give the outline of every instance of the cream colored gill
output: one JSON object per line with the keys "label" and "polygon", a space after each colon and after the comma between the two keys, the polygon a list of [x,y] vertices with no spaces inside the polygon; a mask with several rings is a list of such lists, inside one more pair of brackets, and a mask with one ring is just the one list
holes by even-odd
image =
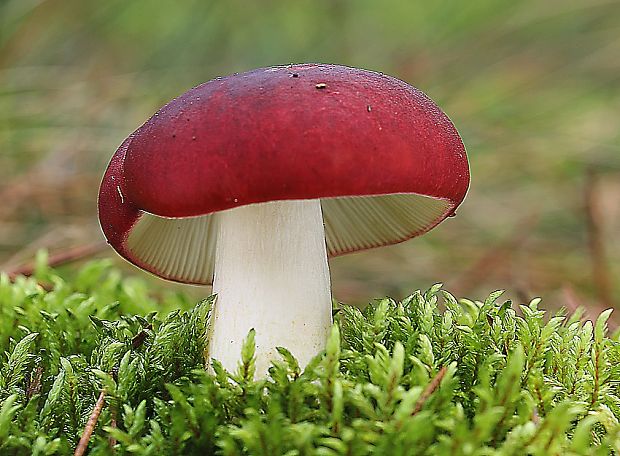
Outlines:
{"label": "cream colored gill", "polygon": [[[389,194],[377,196],[358,196],[321,199],[321,204],[324,222],[327,252],[329,256],[400,242],[426,230],[442,218],[449,209],[450,203],[445,200],[414,194]],[[218,226],[218,213],[186,218],[166,218],[143,213],[127,238],[127,247],[139,265],[165,278],[186,283],[212,284],[213,278]]]}

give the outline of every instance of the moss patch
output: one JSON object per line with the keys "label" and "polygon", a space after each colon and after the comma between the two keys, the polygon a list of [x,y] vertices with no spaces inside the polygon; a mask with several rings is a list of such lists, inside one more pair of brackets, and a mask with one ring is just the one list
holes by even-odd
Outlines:
{"label": "moss patch", "polygon": [[[266,380],[253,381],[253,332],[246,340],[237,371],[229,374],[215,362],[212,375],[204,370],[204,339],[211,298],[191,308],[184,296],[172,295],[153,299],[141,281],[125,280],[105,262],[89,263],[69,283],[42,266],[36,277],[54,285],[48,293],[32,279],[0,277],[0,346],[4,354],[0,366],[0,454],[72,454],[102,391],[106,398],[88,447],[89,454],[223,454],[300,455],[427,454],[482,455],[613,454],[620,445],[620,347],[618,337],[607,335],[608,312],[603,313],[594,324],[575,315],[546,316],[535,300],[517,312],[510,302],[502,302],[498,291],[482,302],[456,298],[436,286],[424,293],[416,292],[401,302],[384,299],[372,303],[362,312],[352,307],[340,308],[325,352],[317,356],[303,372],[287,349],[282,349]],[[170,312],[152,312],[163,306],[187,308]]]}

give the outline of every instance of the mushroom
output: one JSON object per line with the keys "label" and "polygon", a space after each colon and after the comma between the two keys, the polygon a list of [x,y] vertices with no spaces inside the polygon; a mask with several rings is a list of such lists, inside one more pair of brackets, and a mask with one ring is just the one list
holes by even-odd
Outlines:
{"label": "mushroom", "polygon": [[98,202],[100,223],[107,240],[120,255],[138,267],[168,280],[199,285],[211,284],[217,296],[208,337],[209,356],[218,359],[230,370],[236,366],[242,341],[252,327],[256,330],[257,375],[265,375],[278,346],[287,347],[304,365],[323,348],[332,320],[330,282],[327,258],[366,249],[398,243],[427,232],[453,213],[465,196],[469,183],[469,171],[465,148],[452,122],[426,95],[404,82],[376,72],[335,65],[304,64],[264,68],[213,80],[195,87],[167,104],[125,140],[113,156],[102,181]]}

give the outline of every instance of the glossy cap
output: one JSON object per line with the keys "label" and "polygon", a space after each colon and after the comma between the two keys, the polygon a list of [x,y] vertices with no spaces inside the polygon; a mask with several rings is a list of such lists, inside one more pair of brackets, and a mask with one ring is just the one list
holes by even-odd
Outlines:
{"label": "glossy cap", "polygon": [[452,122],[426,95],[403,81],[375,72],[334,65],[305,64],[264,68],[209,81],[172,100],[125,140],[114,155],[103,178],[99,198],[99,217],[105,236],[117,252],[136,265],[165,278],[181,282],[201,284],[211,283],[217,230],[217,212],[239,206],[278,200],[321,199],[329,256],[400,242],[424,233],[449,216],[464,199],[469,183],[469,168],[463,144]]}

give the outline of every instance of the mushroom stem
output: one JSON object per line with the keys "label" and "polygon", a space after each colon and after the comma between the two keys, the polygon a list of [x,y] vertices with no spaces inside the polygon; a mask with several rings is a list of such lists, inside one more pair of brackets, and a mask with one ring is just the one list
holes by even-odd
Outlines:
{"label": "mushroom stem", "polygon": [[276,347],[283,346],[290,350],[303,367],[323,348],[332,322],[330,281],[320,200],[288,200],[241,206],[218,214],[219,224],[213,290],[217,298],[211,321],[212,326],[209,338],[209,357],[217,359],[229,370],[234,370],[239,362],[242,342],[251,328],[256,329],[256,376],[266,377],[270,361],[278,357]]}

